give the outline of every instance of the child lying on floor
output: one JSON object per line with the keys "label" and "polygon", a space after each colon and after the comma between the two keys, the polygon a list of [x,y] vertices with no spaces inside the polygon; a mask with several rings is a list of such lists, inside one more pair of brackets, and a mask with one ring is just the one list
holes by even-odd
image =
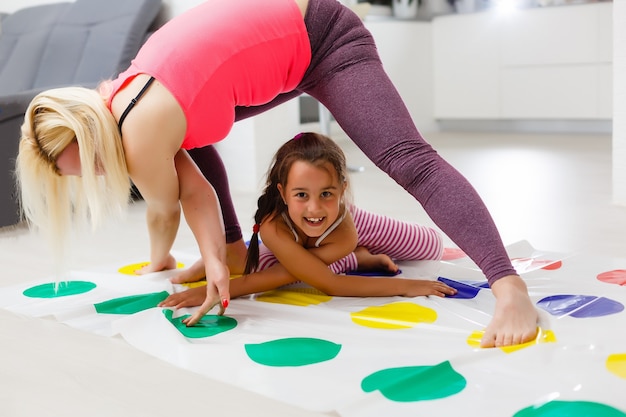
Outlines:
{"label": "child lying on floor", "polygon": [[[292,283],[301,281],[329,295],[342,296],[387,296],[454,295],[456,290],[439,281],[398,278],[385,278],[345,274],[351,271],[380,271],[382,275],[399,270],[393,260],[439,260],[443,250],[441,235],[433,229],[419,225],[402,222],[367,212],[346,202],[348,183],[345,157],[339,146],[328,137],[315,133],[302,133],[285,143],[276,154],[269,172],[265,189],[258,202],[253,233],[249,246],[244,274],[230,281],[231,298],[271,290]],[[178,308],[202,305],[207,295],[203,287],[197,287],[170,296],[159,305]],[[188,281],[201,278],[203,263],[198,263],[186,272],[183,279],[176,277],[175,282]],[[263,243],[259,245],[259,233]]]}

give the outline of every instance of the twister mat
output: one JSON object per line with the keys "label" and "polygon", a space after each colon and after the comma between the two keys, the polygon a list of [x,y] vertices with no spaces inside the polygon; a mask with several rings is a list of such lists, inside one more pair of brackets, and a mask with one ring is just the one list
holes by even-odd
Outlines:
{"label": "twister mat", "polygon": [[[460,290],[455,297],[375,298],[329,297],[309,287],[296,285],[232,301],[223,318],[210,313],[196,327],[188,328],[180,323],[191,309],[172,310],[155,307],[169,293],[186,289],[168,282],[173,270],[141,276],[133,275],[141,260],[120,260],[120,264],[69,273],[65,282],[53,283],[49,278],[0,289],[0,307],[24,315],[57,320],[75,328],[108,336],[119,335],[134,347],[180,367],[302,408],[343,416],[465,416],[533,417],[568,416],[626,417],[626,260],[591,258],[583,254],[562,254],[537,250],[525,241],[506,247],[515,267],[525,280],[540,315],[538,339],[526,344],[507,348],[480,349],[479,343],[482,332],[491,319],[495,301],[478,268],[460,250],[448,249],[442,261],[401,263],[403,276],[444,280]],[[195,253],[175,253],[180,268],[196,259]]]}

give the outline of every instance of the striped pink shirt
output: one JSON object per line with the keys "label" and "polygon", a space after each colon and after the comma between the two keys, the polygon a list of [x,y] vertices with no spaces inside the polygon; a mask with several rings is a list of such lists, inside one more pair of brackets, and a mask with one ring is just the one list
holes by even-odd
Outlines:
{"label": "striped pink shirt", "polygon": [[[347,207],[352,214],[358,237],[358,245],[367,248],[371,254],[385,254],[395,261],[440,260],[443,253],[443,239],[440,233],[432,228],[412,223],[400,221],[389,217],[372,213],[354,206]],[[355,253],[352,253],[328,266],[336,274],[357,270],[358,266]],[[278,262],[271,251],[261,244],[258,270],[264,270]]]}

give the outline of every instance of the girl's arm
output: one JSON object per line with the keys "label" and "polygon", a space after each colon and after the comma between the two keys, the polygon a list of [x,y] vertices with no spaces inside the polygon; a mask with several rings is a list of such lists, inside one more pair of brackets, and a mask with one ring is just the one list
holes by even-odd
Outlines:
{"label": "girl's arm", "polygon": [[[289,273],[278,263],[264,270],[236,278],[230,280],[230,296],[234,298],[257,293],[273,290],[298,280]],[[205,302],[207,293],[203,286],[186,289],[184,292],[171,294],[157,306],[162,307],[168,307],[179,308],[199,306]]]}
{"label": "girl's arm", "polygon": [[382,278],[334,274],[321,259],[294,241],[289,231],[282,228],[274,221],[266,221],[261,226],[261,231],[264,243],[274,254],[281,265],[296,279],[306,283],[329,295],[340,296],[393,296],[397,295],[412,297],[422,295],[452,295],[455,291],[441,282],[424,280],[416,280],[397,278]]}
{"label": "girl's arm", "polygon": [[280,263],[277,263],[266,269],[236,278],[230,280],[230,293],[232,298],[273,290],[298,281],[295,277],[288,272]]}
{"label": "girl's arm", "polygon": [[[305,248],[311,253],[320,259],[327,265],[329,265],[347,256],[355,250],[358,242],[358,236],[351,214],[348,212],[339,226],[322,241],[319,247],[311,247]],[[316,240],[314,237],[312,240]]]}

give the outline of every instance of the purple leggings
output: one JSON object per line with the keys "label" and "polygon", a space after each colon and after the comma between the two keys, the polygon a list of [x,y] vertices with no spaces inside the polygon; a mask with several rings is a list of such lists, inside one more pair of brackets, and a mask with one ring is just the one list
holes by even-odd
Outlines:
{"label": "purple leggings", "polygon": [[[372,161],[419,201],[438,227],[456,243],[481,269],[491,284],[501,277],[516,273],[505,250],[497,229],[487,209],[476,191],[462,175],[439,156],[435,150],[422,138],[399,94],[382,67],[373,38],[358,16],[335,0],[310,0],[305,20],[311,42],[312,56],[310,65],[297,89],[279,96],[266,105],[254,107],[237,107],[235,120],[240,120],[263,112],[305,92],[318,100],[328,109],[345,132]],[[212,182],[220,198],[227,230],[237,230],[240,239],[241,234],[229,193],[226,175],[222,167],[212,173]]]}

